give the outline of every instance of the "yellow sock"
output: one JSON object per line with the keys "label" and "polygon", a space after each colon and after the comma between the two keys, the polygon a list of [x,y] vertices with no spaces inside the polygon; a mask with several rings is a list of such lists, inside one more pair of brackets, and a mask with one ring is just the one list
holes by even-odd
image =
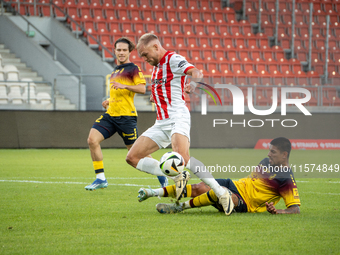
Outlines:
{"label": "yellow sock", "polygon": [[93,166],[96,174],[96,178],[103,180],[105,180],[104,169],[103,165],[103,161],[93,161]]}
{"label": "yellow sock", "polygon": [[189,201],[190,207],[197,207],[206,206],[214,204],[218,201],[218,199],[216,195],[213,190],[211,190],[207,192],[202,194],[201,195],[194,198]]}
{"label": "yellow sock", "polygon": [[[171,197],[175,198],[176,196],[176,186],[174,185],[170,185],[172,186],[167,186],[163,188],[164,190],[164,197]],[[191,197],[192,192],[192,188],[190,184],[187,184],[186,187],[186,191],[184,191],[184,197]]]}

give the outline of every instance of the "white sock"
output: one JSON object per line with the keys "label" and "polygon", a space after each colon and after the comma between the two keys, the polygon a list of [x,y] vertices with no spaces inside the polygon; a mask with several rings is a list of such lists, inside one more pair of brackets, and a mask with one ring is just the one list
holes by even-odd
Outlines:
{"label": "white sock", "polygon": [[136,167],[139,170],[153,175],[160,176],[165,176],[159,167],[159,161],[158,161],[155,159],[147,157],[140,159]]}
{"label": "white sock", "polygon": [[155,198],[156,196],[163,197],[164,195],[164,189],[162,188],[158,188],[160,189],[153,189],[154,194]]}
{"label": "white sock", "polygon": [[194,173],[195,175],[212,189],[219,198],[222,195],[226,192],[218,183],[213,176],[206,168],[203,163],[193,157],[191,157],[188,163],[190,171]]}
{"label": "white sock", "polygon": [[190,205],[190,200],[187,201],[183,203],[180,203],[183,209],[186,210],[184,209],[188,209],[192,208]]}
{"label": "white sock", "polygon": [[104,172],[102,172],[98,174],[97,173],[96,178],[101,180],[105,180],[105,176]]}

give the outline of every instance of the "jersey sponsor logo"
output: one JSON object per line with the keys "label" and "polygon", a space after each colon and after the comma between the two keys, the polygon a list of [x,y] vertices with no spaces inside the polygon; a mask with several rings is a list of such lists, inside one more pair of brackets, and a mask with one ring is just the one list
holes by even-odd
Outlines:
{"label": "jersey sponsor logo", "polygon": [[181,68],[187,64],[188,62],[185,60],[183,60],[179,62],[178,67]]}
{"label": "jersey sponsor logo", "polygon": [[152,79],[152,83],[156,84],[157,85],[161,85],[166,83],[166,78],[162,78],[158,79]]}

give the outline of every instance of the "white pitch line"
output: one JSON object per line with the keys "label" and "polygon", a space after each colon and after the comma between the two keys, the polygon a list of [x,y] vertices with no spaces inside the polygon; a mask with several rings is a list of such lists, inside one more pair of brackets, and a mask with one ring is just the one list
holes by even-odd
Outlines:
{"label": "white pitch line", "polygon": [[302,192],[305,193],[313,194],[324,195],[340,195],[340,193],[328,193],[314,192]]}
{"label": "white pitch line", "polygon": [[[88,184],[90,183],[80,182],[54,182],[40,181],[22,180],[0,180],[0,182],[11,182],[28,183],[32,183],[49,184],[80,184],[85,185],[83,184]],[[109,186],[132,186],[141,187],[141,185],[139,184],[121,184],[109,183]],[[155,185],[154,187],[156,187]]]}

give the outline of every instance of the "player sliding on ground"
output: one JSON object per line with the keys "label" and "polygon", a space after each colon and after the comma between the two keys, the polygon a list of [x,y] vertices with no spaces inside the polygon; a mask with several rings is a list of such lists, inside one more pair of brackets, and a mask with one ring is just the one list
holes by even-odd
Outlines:
{"label": "player sliding on ground", "polygon": [[[192,92],[195,87],[195,82],[200,82],[204,75],[193,65],[187,62],[184,57],[174,52],[168,51],[163,48],[157,36],[153,34],[144,34],[139,40],[137,47],[140,56],[148,63],[153,66],[152,77],[152,97],[157,109],[157,119],[154,125],[144,132],[137,140],[129,151],[126,160],[130,165],[144,172],[159,176],[164,176],[159,166],[159,161],[148,157],[147,156],[160,149],[167,147],[171,142],[172,150],[181,154],[184,159],[186,167],[191,170],[194,174],[209,186],[214,191],[223,207],[226,214],[229,215],[233,209],[230,193],[222,188],[216,181],[210,173],[203,173],[195,171],[197,165],[203,164],[189,155],[190,137],[190,113],[186,105],[184,98],[184,91],[188,93]],[[180,199],[186,184],[190,177],[188,171],[184,171],[173,179],[176,186],[176,198]],[[191,83],[187,83],[187,76],[191,76]]]}
{"label": "player sliding on ground", "polygon": [[[268,158],[263,159],[259,164],[256,171],[251,173],[248,177],[235,181],[228,179],[217,179],[217,182],[232,193],[232,199],[235,212],[262,212],[267,211],[272,214],[293,214],[300,213],[299,207],[300,201],[296,184],[292,170],[289,167],[289,156],[291,149],[291,143],[287,138],[279,137],[271,141],[269,149]],[[204,182],[190,185],[188,183],[184,192],[184,197],[192,197],[193,199],[182,203],[166,204],[157,204],[156,209],[161,213],[176,213],[191,208],[212,205],[222,212],[223,210],[214,191],[209,188]],[[138,198],[140,203],[150,197],[175,197],[176,193],[175,185],[159,189],[154,189],[140,188]],[[276,209],[275,206],[282,197],[287,208],[283,210]]]}

